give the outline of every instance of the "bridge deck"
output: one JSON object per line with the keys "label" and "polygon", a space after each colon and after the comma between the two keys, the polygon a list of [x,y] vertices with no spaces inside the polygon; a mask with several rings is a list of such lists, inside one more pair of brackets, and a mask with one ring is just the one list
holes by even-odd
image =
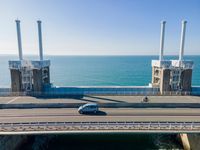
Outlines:
{"label": "bridge deck", "polygon": [[[77,108],[52,108],[50,109],[46,108],[24,109],[0,109],[0,134],[21,134],[36,133],[77,132],[91,132],[95,131],[116,132],[200,132],[200,108],[119,108],[111,108],[100,108],[101,111],[96,115],[81,115],[77,112]],[[1,104],[30,104],[37,103],[35,104],[50,103],[54,104],[61,103],[72,104],[76,103],[80,103],[97,102],[101,104],[112,103],[112,104],[123,103],[141,103],[143,96],[86,96],[82,98],[66,99],[68,98],[58,99],[39,99],[32,97],[1,97],[0,100]],[[200,97],[190,96],[149,96],[150,103],[163,103],[165,104],[170,103],[174,104],[179,103],[187,103],[195,105],[200,103]],[[88,125],[87,122],[94,122],[98,124],[106,123],[107,125],[101,126],[93,124],[94,125]],[[127,126],[127,122],[134,122],[128,127]],[[64,123],[68,124],[71,123],[71,126],[66,127]],[[139,122],[139,127],[135,126],[135,122]],[[83,123],[77,126],[76,122]],[[120,126],[120,122],[125,122],[125,123]],[[51,126],[47,125],[51,123]],[[32,125],[37,124],[39,125]]]}
{"label": "bridge deck", "polygon": [[[94,95],[90,96],[88,94],[88,96],[73,98],[38,98],[26,96],[12,97],[0,97],[0,104],[19,104],[38,103],[81,103],[86,103],[90,102],[105,103],[141,103],[142,99],[145,96],[92,96]],[[200,103],[200,96],[148,96],[149,100],[151,100],[147,103]]]}
{"label": "bridge deck", "polygon": [[111,108],[101,109],[100,113],[96,115],[80,115],[77,111],[77,109],[71,108],[73,109],[66,108],[64,109],[6,109],[0,110],[0,134],[30,134],[53,133],[64,133],[87,132],[189,132],[200,132],[200,109],[137,109],[132,108],[124,109],[116,109]]}

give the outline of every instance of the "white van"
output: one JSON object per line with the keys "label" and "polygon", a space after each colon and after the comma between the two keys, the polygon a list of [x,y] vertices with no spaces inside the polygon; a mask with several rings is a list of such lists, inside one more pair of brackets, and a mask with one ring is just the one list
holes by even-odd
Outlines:
{"label": "white van", "polygon": [[88,113],[97,113],[99,110],[98,105],[95,103],[89,103],[91,104],[86,104],[81,106],[78,108],[78,112],[81,114]]}

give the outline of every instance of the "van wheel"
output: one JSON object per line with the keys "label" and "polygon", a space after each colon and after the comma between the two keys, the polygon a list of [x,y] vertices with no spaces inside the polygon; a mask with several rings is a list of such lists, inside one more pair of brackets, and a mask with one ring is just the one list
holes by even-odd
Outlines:
{"label": "van wheel", "polygon": [[81,111],[78,113],[83,114],[83,112]]}

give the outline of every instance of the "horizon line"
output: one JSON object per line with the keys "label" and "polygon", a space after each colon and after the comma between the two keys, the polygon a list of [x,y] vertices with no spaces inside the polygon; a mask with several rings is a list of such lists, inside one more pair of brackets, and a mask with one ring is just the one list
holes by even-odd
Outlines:
{"label": "horizon line", "polygon": [[[149,54],[45,54],[44,57],[47,56],[160,56],[157,54],[151,54],[153,55]],[[0,56],[7,56],[5,55],[10,56],[18,56],[18,54],[0,54]],[[40,57],[39,56],[38,54],[25,54],[22,56],[36,56]],[[186,54],[183,56],[200,56],[200,54]],[[166,56],[180,56],[177,54],[165,54],[167,55],[163,55]]]}

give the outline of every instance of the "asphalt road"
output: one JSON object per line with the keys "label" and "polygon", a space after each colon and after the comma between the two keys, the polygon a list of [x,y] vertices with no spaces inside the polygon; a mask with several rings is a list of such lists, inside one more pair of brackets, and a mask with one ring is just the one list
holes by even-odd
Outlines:
{"label": "asphalt road", "polygon": [[77,112],[77,109],[69,108],[66,108],[62,109],[4,109],[0,110],[0,122],[3,123],[7,123],[30,122],[68,122],[66,121],[73,122],[98,121],[145,121],[164,121],[187,122],[199,122],[200,120],[200,109],[193,109],[187,108],[189,109],[183,108],[176,109],[172,108],[165,108],[160,109],[150,108],[146,109],[124,108],[117,108],[119,109],[113,108],[107,108],[101,109],[101,110],[98,114],[94,115],[82,115]]}

